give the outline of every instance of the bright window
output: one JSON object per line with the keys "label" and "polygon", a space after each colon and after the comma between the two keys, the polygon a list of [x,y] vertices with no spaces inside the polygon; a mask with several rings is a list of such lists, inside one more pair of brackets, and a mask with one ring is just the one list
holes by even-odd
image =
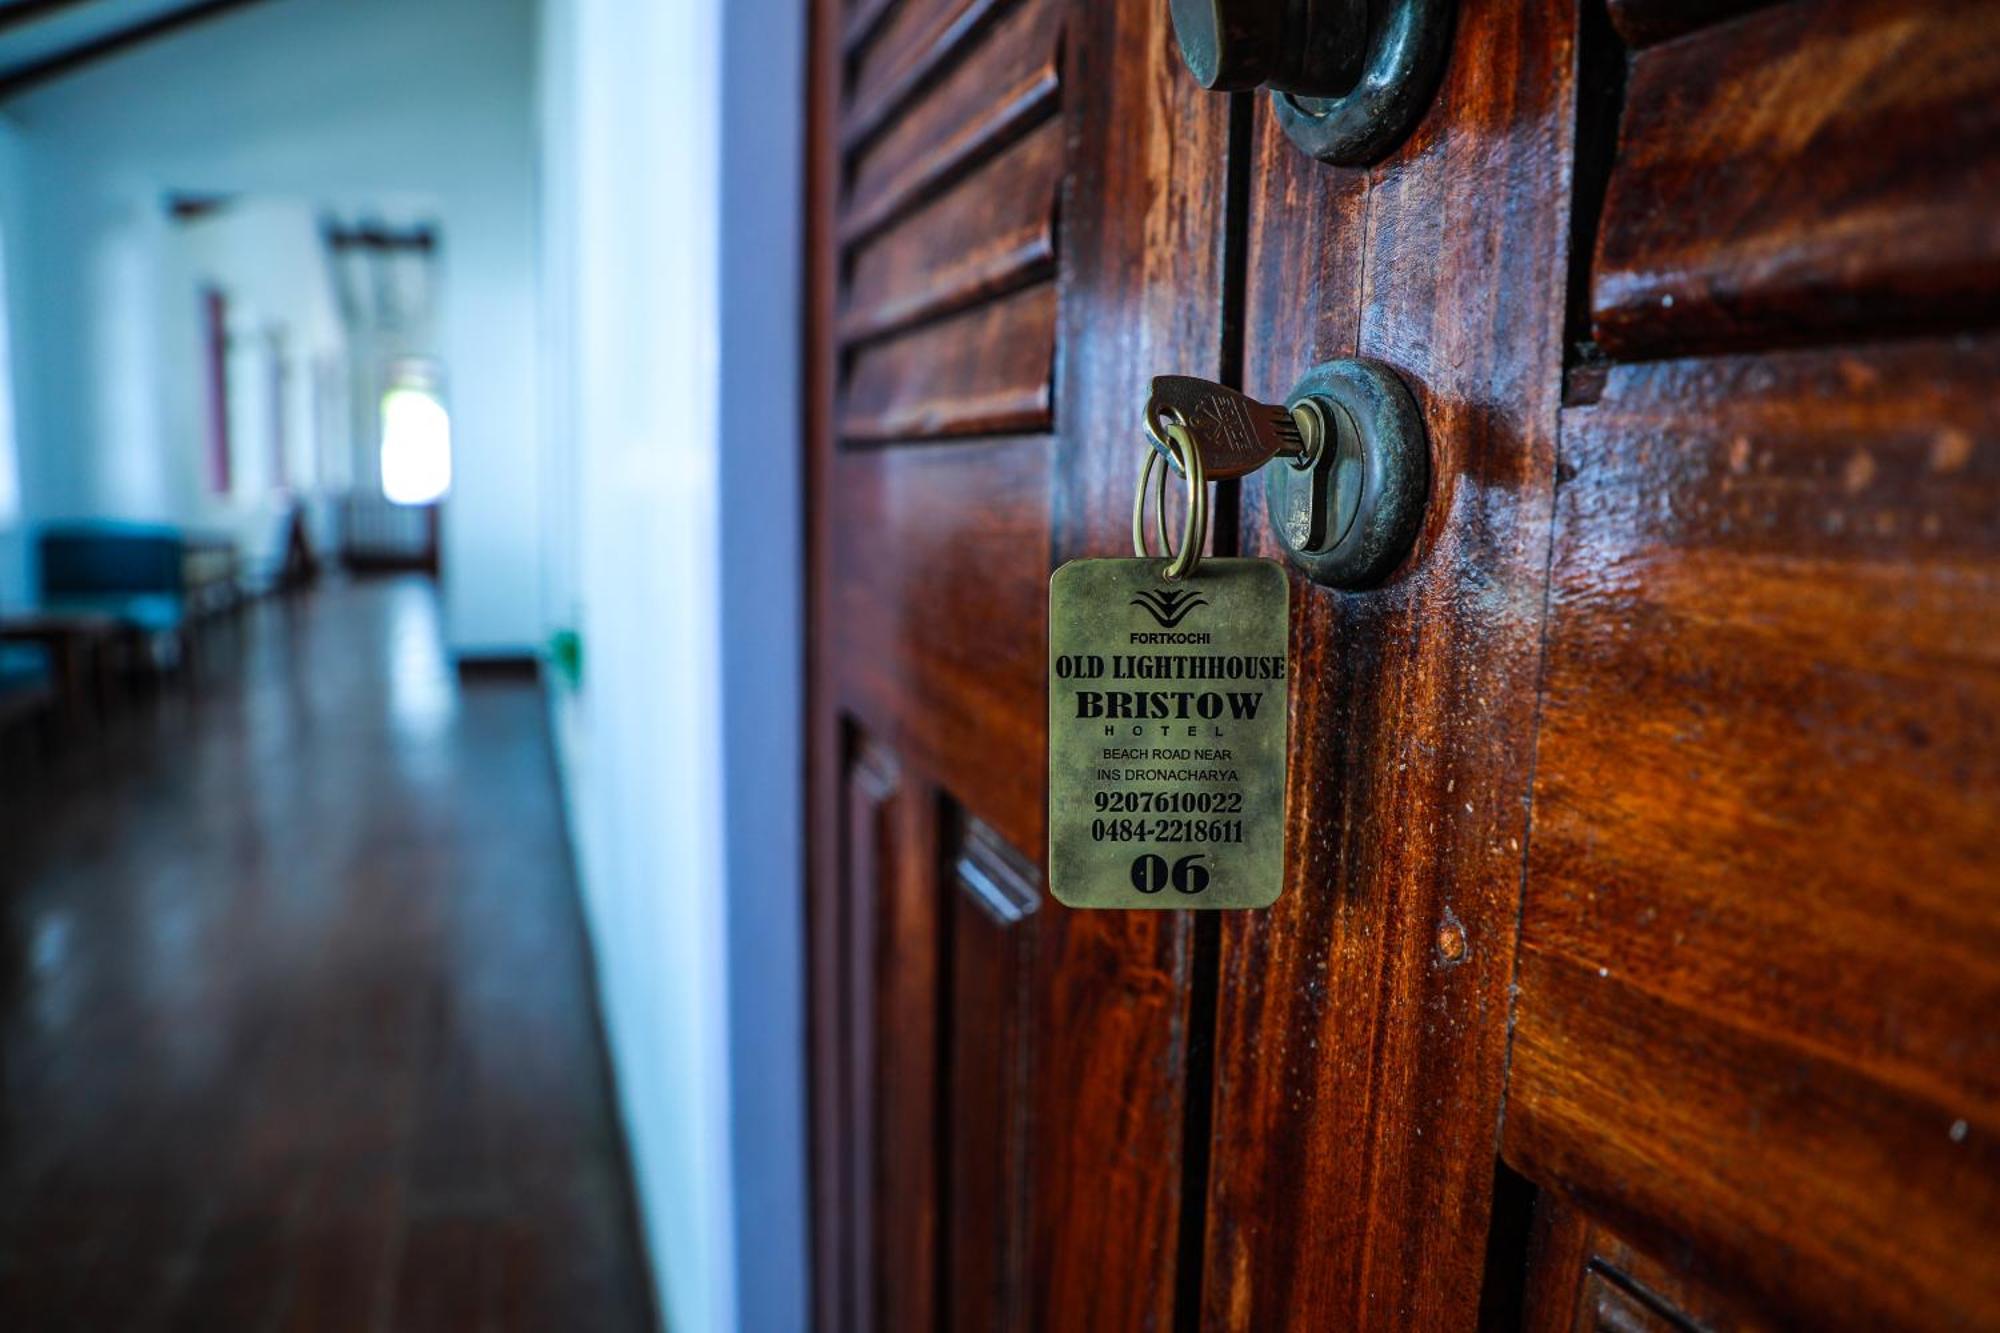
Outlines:
{"label": "bright window", "polygon": [[389,389],[383,398],[381,410],[382,430],[380,453],[382,490],[387,500],[400,505],[422,505],[437,502],[448,492],[452,479],[450,416],[435,391],[423,384],[401,383]]}

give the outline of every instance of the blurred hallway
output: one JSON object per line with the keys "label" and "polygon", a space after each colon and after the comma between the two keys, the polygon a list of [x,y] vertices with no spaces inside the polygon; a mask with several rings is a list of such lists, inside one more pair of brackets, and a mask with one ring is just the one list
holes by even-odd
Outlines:
{"label": "blurred hallway", "polygon": [[458,681],[443,647],[433,586],[414,580],[336,587],[300,601],[263,601],[209,636],[194,684],[122,715],[104,744],[78,747],[48,779],[8,789],[0,828],[0,1329],[642,1329],[649,1321],[643,1276],[539,688],[526,680]]}

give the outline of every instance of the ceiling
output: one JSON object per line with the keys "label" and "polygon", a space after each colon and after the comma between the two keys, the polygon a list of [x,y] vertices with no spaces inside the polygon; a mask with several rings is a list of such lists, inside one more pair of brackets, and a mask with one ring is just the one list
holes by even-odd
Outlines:
{"label": "ceiling", "polygon": [[15,95],[94,61],[248,2],[244,0],[0,0],[0,98]]}

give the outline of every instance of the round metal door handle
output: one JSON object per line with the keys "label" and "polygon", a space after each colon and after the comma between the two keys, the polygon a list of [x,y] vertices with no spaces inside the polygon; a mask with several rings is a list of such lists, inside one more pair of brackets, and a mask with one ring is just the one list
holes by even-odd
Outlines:
{"label": "round metal door handle", "polygon": [[1184,61],[1201,86],[1212,91],[1246,90],[1262,86],[1312,96],[1336,96],[1354,85],[1360,74],[1366,34],[1366,0],[1178,0],[1171,0],[1171,13]]}
{"label": "round metal door handle", "polygon": [[1448,57],[1456,0],[1175,0],[1173,0],[1171,10],[1184,61],[1202,86],[1216,91],[1269,86],[1278,119],[1296,145],[1323,162],[1347,166],[1372,165],[1401,143],[1420,120],[1435,92]]}

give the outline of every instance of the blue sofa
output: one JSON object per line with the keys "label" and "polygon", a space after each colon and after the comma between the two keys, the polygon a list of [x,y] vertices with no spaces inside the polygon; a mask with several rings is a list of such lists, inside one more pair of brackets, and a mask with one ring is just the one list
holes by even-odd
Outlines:
{"label": "blue sofa", "polygon": [[124,524],[77,524],[46,528],[39,536],[40,599],[48,610],[96,612],[115,616],[133,629],[149,635],[179,636],[187,623],[188,611],[186,580],[187,541],[176,529]]}

